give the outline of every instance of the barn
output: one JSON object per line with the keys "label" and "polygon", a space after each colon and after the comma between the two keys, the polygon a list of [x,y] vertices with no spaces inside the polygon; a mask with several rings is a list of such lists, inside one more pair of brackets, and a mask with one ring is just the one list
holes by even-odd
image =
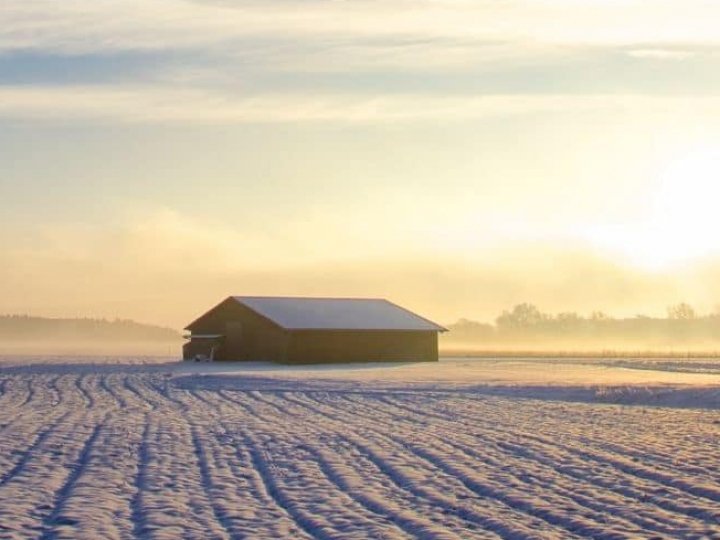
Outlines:
{"label": "barn", "polygon": [[384,299],[350,298],[309,298],[285,297],[231,296],[188,325],[185,330],[190,331],[183,349],[183,359],[205,358],[220,361],[273,361],[283,363],[320,363],[376,361],[438,361],[438,333],[447,329]]}

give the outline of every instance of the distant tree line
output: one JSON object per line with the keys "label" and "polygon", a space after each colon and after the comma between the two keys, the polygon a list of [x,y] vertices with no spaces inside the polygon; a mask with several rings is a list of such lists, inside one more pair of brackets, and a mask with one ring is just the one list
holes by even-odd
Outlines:
{"label": "distant tree line", "polygon": [[7,341],[69,340],[92,341],[171,341],[179,339],[179,333],[173,329],[157,326],[144,324],[125,319],[117,319],[111,320],[92,318],[47,318],[22,315],[0,315],[0,340]]}
{"label": "distant tree line", "polygon": [[456,341],[471,341],[488,340],[501,341],[527,339],[588,340],[605,339],[640,340],[662,342],[720,341],[720,313],[699,315],[691,305],[683,302],[668,307],[666,317],[653,317],[642,315],[624,318],[615,318],[600,311],[594,311],[587,315],[582,315],[575,312],[545,313],[532,303],[522,303],[502,312],[492,324],[478,322],[462,318],[454,324],[449,325],[450,333],[446,338]]}

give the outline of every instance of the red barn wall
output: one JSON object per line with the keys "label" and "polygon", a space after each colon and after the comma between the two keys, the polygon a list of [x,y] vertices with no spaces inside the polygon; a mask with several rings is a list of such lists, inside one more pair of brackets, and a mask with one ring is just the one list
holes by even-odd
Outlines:
{"label": "red barn wall", "polygon": [[343,362],[385,361],[438,361],[438,345],[437,332],[411,331],[353,331],[313,330],[291,332],[286,359],[288,363],[320,363]]}
{"label": "red barn wall", "polygon": [[[223,334],[225,337],[215,355],[215,360],[246,361],[284,361],[289,340],[289,336],[287,332],[272,322],[233,300],[228,299],[191,324],[188,328],[192,333],[201,334]],[[191,345],[186,348],[193,351],[195,346]]]}

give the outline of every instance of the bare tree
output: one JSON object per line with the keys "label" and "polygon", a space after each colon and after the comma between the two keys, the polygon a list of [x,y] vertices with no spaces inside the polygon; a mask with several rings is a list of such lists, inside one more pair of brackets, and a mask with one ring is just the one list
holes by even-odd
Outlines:
{"label": "bare tree", "polygon": [[697,315],[693,307],[684,302],[683,302],[670,306],[667,309],[668,318],[675,320],[693,320],[697,318]]}
{"label": "bare tree", "polygon": [[529,328],[536,327],[540,324],[548,319],[548,316],[540,311],[535,305],[528,303],[517,304],[511,311],[505,311],[495,320],[498,328],[514,329]]}

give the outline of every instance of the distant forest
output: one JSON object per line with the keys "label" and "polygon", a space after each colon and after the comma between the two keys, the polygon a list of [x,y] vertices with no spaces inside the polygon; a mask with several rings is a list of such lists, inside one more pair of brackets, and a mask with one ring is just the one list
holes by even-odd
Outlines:
{"label": "distant forest", "polygon": [[73,341],[96,342],[128,341],[143,342],[172,342],[180,339],[180,334],[172,329],[158,326],[143,324],[131,320],[117,319],[111,320],[87,318],[74,318],[70,319],[34,317],[22,315],[0,315],[0,341],[22,341],[26,342],[43,341]]}
{"label": "distant forest", "polygon": [[590,347],[595,349],[604,347],[611,348],[622,345],[652,347],[681,347],[694,348],[720,345],[720,313],[700,315],[688,303],[681,303],[667,307],[667,317],[653,317],[642,315],[624,318],[616,318],[599,311],[584,315],[573,312],[545,313],[533,304],[523,303],[501,313],[492,324],[462,319],[448,326],[450,332],[442,337],[445,345],[485,343],[499,345],[521,344],[528,347],[537,344],[555,344],[562,346]]}

